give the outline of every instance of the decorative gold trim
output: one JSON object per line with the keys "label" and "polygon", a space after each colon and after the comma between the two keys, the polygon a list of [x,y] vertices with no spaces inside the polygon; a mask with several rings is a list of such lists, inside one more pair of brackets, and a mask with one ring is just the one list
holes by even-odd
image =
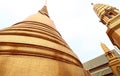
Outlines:
{"label": "decorative gold trim", "polygon": [[66,44],[67,45],[65,41],[60,37],[57,36],[57,38],[54,34],[50,34],[49,32],[46,33],[45,31],[33,29],[31,28],[27,28],[23,27],[25,28],[21,27],[23,28],[18,27],[20,28],[13,27],[15,28],[11,27],[13,28],[8,28],[1,31],[2,32],[9,32],[10,30],[10,32],[14,31],[18,32],[16,31],[20,32],[21,31],[29,32],[38,33],[38,35],[42,35],[42,33],[44,37],[44,35],[49,36],[53,39],[63,44]]}
{"label": "decorative gold trim", "polygon": [[[18,43],[4,42],[0,42],[0,55],[20,55],[31,56],[42,57],[56,60],[71,64],[78,66],[83,68],[83,67],[80,61],[71,55],[68,54],[64,52],[60,51],[56,49],[51,48],[43,46],[34,45],[32,44]],[[24,50],[16,49],[18,48],[22,48]],[[37,52],[33,51],[33,49],[36,49]],[[3,47],[7,47],[7,49],[5,48]]]}
{"label": "decorative gold trim", "polygon": [[40,26],[45,27],[47,28],[55,31],[61,36],[61,35],[57,30],[52,27],[50,27],[50,26],[43,23],[42,23],[35,21],[21,21],[23,22],[19,22],[13,25],[13,26],[23,23],[28,24],[32,25],[31,24]]}

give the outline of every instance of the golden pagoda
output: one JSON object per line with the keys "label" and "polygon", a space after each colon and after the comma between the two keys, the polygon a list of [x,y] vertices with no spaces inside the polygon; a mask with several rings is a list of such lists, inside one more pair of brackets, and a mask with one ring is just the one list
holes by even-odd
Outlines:
{"label": "golden pagoda", "polygon": [[120,58],[115,55],[113,51],[109,51],[111,50],[103,43],[101,43],[101,46],[104,51],[107,58],[109,62],[109,65],[112,71],[115,76],[120,76]]}
{"label": "golden pagoda", "polygon": [[94,10],[99,18],[101,19],[101,22],[107,26],[107,32],[106,32],[110,39],[112,43],[118,47],[120,50],[120,11],[114,7],[108,5],[100,4],[95,4],[94,6]]}
{"label": "golden pagoda", "polygon": [[55,26],[53,22],[49,17],[46,5],[39,11],[39,12],[31,16],[30,16],[23,21],[15,24],[10,27],[0,30],[0,76],[90,76],[89,72],[84,69],[82,63],[80,62],[78,58],[73,52],[67,44],[62,38],[59,32],[57,31]]}

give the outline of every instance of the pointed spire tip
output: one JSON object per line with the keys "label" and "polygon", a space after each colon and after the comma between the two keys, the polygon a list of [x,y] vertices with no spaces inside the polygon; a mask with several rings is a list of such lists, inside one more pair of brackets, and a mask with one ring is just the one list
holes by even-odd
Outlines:
{"label": "pointed spire tip", "polygon": [[48,17],[49,17],[46,4],[47,4],[47,0],[45,0],[45,3],[41,10],[39,12],[42,14],[47,16]]}
{"label": "pointed spire tip", "polygon": [[111,50],[106,46],[107,45],[101,42],[101,46],[104,51],[105,52],[107,52]]}

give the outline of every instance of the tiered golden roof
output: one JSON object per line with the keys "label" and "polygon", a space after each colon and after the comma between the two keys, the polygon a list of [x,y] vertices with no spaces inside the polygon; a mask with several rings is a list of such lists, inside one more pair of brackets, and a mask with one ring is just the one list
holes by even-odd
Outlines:
{"label": "tiered golden roof", "polygon": [[93,10],[94,8],[94,10],[97,15],[101,20],[102,23],[107,25],[108,27],[109,25],[109,24],[111,21],[111,19],[112,21],[114,17],[118,14],[119,10],[114,7],[108,5],[100,4],[95,4]]}
{"label": "tiered golden roof", "polygon": [[95,4],[93,8],[99,18],[101,19],[103,14],[105,13],[105,10],[112,8],[112,6],[101,4]]}
{"label": "tiered golden roof", "polygon": [[120,11],[114,7],[108,5],[102,4],[95,4],[94,6],[94,10],[98,17],[100,18],[101,22],[107,26],[107,35],[108,35],[110,39],[114,46],[115,44],[119,49],[120,47],[120,27],[119,29],[120,23]]}

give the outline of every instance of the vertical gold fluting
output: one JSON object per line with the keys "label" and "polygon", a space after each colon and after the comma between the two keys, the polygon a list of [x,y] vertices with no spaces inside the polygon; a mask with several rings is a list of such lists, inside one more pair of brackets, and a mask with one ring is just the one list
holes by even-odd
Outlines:
{"label": "vertical gold fluting", "polygon": [[103,43],[101,43],[101,46],[104,51],[106,56],[109,61],[109,65],[112,70],[114,75],[116,76],[120,76],[120,58],[115,55],[113,51],[110,51],[108,47]]}
{"label": "vertical gold fluting", "polygon": [[112,43],[118,47],[120,50],[120,11],[114,7],[108,5],[100,4],[95,4],[94,6],[94,10],[99,18],[101,19],[101,22],[107,26],[107,34],[109,37]]}
{"label": "vertical gold fluting", "polygon": [[15,24],[12,26],[4,29],[0,31],[0,76],[90,76],[89,72],[85,70],[84,70],[83,66],[76,55],[73,52],[67,44],[62,38],[59,32],[57,31],[55,26],[53,22],[49,17],[46,5],[39,11],[39,12],[31,16],[30,16],[23,21]]}

